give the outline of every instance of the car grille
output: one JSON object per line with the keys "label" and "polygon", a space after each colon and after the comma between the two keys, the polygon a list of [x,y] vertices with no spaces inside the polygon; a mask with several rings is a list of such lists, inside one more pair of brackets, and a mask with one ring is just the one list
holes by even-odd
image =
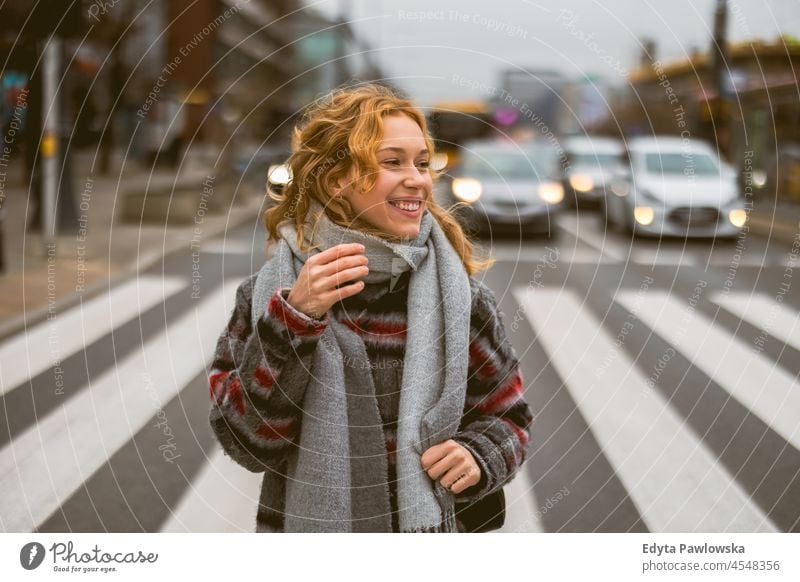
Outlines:
{"label": "car grille", "polygon": [[494,206],[499,210],[508,212],[512,214],[515,214],[522,210],[526,208],[527,204],[511,201],[495,201]]}
{"label": "car grille", "polygon": [[686,207],[681,207],[671,211],[668,216],[668,220],[673,223],[683,227],[703,227],[712,226],[716,224],[719,218],[719,213],[718,209],[709,207],[696,208]]}

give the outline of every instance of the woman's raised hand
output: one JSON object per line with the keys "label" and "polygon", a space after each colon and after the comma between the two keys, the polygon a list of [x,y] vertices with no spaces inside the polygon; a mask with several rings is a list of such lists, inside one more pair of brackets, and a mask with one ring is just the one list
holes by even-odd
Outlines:
{"label": "woman's raised hand", "polygon": [[286,300],[292,307],[313,318],[321,318],[330,308],[336,302],[356,294],[364,288],[364,281],[349,282],[366,275],[369,271],[367,265],[368,259],[363,253],[365,249],[363,245],[356,243],[348,243],[335,246],[309,257],[300,272],[297,279]]}

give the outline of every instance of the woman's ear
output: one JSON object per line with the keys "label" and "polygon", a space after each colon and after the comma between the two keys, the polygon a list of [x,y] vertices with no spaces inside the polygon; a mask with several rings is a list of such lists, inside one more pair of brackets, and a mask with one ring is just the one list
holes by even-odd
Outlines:
{"label": "woman's ear", "polygon": [[340,175],[334,179],[330,177],[328,179],[328,188],[329,194],[333,197],[337,197],[348,192],[352,187],[352,169],[344,175]]}
{"label": "woman's ear", "polygon": [[329,185],[328,189],[329,193],[332,197],[339,197],[342,193],[344,189],[343,184],[343,180],[344,179],[340,178],[336,180],[329,180]]}

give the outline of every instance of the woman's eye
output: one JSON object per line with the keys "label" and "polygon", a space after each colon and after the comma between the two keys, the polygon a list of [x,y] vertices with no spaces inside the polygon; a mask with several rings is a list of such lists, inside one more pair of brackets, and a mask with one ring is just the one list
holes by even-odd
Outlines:
{"label": "woman's eye", "polygon": [[[384,160],[382,163],[391,165],[396,166],[401,166],[400,160],[396,159],[388,159],[390,160]],[[417,166],[426,169],[430,167],[430,162],[426,160],[418,163]]]}

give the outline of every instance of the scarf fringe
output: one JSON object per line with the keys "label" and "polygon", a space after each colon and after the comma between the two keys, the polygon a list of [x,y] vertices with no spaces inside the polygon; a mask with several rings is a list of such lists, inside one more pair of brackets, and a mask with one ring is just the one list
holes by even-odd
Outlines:
{"label": "scarf fringe", "polygon": [[437,526],[414,528],[407,530],[403,530],[402,534],[403,533],[454,533],[458,530],[454,529],[451,530],[444,527],[444,523]]}
{"label": "scarf fringe", "polygon": [[458,533],[455,511],[455,505],[450,493],[437,483],[434,487],[434,493],[439,503],[442,514],[442,522],[436,526],[411,528],[403,531],[403,533]]}

